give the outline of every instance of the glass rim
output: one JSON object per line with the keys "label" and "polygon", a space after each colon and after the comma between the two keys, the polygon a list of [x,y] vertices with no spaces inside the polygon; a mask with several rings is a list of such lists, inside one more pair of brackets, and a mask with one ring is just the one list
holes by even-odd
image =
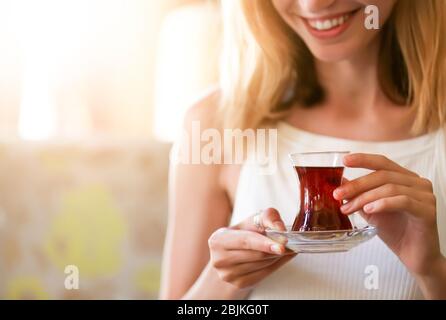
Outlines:
{"label": "glass rim", "polygon": [[346,167],[343,163],[343,158],[351,153],[350,151],[319,151],[315,152],[303,152],[293,153],[289,154],[289,158],[293,164],[293,166],[310,167],[327,167],[331,168],[336,167]]}
{"label": "glass rim", "polygon": [[352,152],[350,151],[316,151],[312,152],[302,152],[290,153],[289,156],[302,155],[312,155],[325,154],[329,155],[330,154],[349,154]]}
{"label": "glass rim", "polygon": [[266,228],[265,231],[272,233],[282,234],[289,235],[294,235],[298,234],[305,235],[328,234],[333,234],[351,232],[358,232],[373,231],[377,230],[377,227],[373,225],[369,224],[362,227],[360,227],[352,226],[352,229],[329,230],[311,231],[291,231],[292,225],[287,225],[285,226],[287,230],[286,231],[282,231],[276,230],[270,228]]}

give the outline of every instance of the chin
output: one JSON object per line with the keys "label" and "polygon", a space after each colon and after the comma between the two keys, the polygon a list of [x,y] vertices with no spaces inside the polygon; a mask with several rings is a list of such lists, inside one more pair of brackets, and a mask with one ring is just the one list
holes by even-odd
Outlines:
{"label": "chin", "polygon": [[328,62],[332,63],[334,62],[338,62],[349,59],[353,56],[353,52],[346,50],[343,48],[329,48],[323,47],[325,48],[318,48],[310,49],[310,50],[313,55],[315,59],[324,62]]}
{"label": "chin", "polygon": [[363,44],[353,43],[339,43],[330,45],[326,44],[316,44],[308,45],[309,50],[316,59],[323,62],[338,62],[346,60],[353,59],[358,53],[365,49],[369,47],[369,45],[362,43]]}

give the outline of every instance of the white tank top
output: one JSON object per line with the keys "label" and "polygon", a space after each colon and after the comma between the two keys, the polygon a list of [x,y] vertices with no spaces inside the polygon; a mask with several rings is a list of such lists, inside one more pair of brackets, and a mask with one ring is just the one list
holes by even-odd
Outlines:
{"label": "white tank top", "polygon": [[[353,152],[360,152],[382,154],[403,166],[432,181],[437,199],[437,211],[441,250],[446,254],[446,143],[445,130],[440,129],[435,132],[412,139],[388,142],[363,142],[320,135],[300,130],[284,122],[280,122],[277,127],[278,139],[278,167],[273,174],[262,174],[256,164],[245,164],[241,170],[237,188],[231,224],[235,224],[245,219],[261,209],[273,207],[279,211],[286,224],[292,224],[299,207],[298,182],[288,156],[289,153],[298,152],[347,150]],[[250,295],[250,299],[423,299],[421,293],[415,281],[400,261],[377,236],[346,253],[318,254],[299,254],[292,260],[260,283]],[[350,180],[371,172],[367,170],[346,168],[344,176]],[[369,270],[372,265],[377,280],[378,289],[365,285]],[[366,223],[360,216],[355,216],[353,221],[357,226]]]}

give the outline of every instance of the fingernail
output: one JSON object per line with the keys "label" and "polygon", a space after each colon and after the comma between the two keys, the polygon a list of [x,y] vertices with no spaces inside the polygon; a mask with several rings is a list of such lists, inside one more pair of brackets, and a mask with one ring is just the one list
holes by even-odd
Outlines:
{"label": "fingernail", "polygon": [[277,254],[282,254],[282,246],[278,244],[274,244],[272,245],[271,246],[271,251]]}
{"label": "fingernail", "polygon": [[334,190],[333,194],[334,198],[339,199],[341,199],[343,195],[343,190],[340,188],[338,188]]}
{"label": "fingernail", "polygon": [[282,230],[286,229],[285,228],[284,224],[281,222],[276,222],[273,224],[275,229],[279,231]]}
{"label": "fingernail", "polygon": [[365,205],[363,209],[366,213],[370,213],[372,212],[374,208],[374,204],[372,203]]}

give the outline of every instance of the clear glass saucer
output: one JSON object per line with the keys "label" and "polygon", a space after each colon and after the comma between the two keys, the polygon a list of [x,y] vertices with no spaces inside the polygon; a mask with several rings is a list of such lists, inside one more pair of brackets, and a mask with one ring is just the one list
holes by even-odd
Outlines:
{"label": "clear glass saucer", "polygon": [[267,237],[275,241],[283,243],[287,240],[286,247],[291,250],[298,253],[322,253],[345,252],[371,239],[376,235],[377,231],[376,227],[372,226],[365,226],[367,227],[350,230],[320,231],[306,231],[302,232],[298,231],[288,231],[292,228],[287,226],[287,231],[278,231],[269,229],[265,230]]}

